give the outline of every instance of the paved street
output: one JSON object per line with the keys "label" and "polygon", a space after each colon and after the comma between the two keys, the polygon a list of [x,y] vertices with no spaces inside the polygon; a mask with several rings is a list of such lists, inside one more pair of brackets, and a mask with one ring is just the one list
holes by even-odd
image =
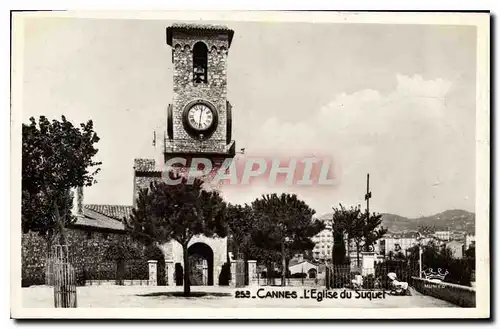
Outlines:
{"label": "paved street", "polygon": [[[352,296],[341,295],[343,289],[332,290],[328,292],[328,296],[319,301],[318,296],[324,291],[317,287],[256,287],[237,289],[226,287],[192,287],[192,291],[197,297],[181,297],[182,287],[114,286],[90,286],[77,288],[78,307],[114,308],[118,307],[129,308],[160,308],[183,307],[215,307],[219,308],[278,307],[345,308],[392,308],[433,307],[456,307],[452,304],[432,297],[422,295],[414,291],[412,296],[394,296],[363,292],[362,294],[347,290]],[[53,307],[53,288],[40,286],[36,287],[23,288],[23,307]],[[238,291],[238,298],[235,297]]]}

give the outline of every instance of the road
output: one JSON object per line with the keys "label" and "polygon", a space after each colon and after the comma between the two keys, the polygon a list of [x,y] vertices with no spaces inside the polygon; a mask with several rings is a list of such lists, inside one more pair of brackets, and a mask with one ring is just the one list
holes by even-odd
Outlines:
{"label": "road", "polygon": [[[180,307],[185,308],[206,307],[229,308],[341,308],[402,308],[457,307],[453,304],[431,297],[422,295],[413,291],[411,296],[392,296],[387,294],[371,292],[357,293],[353,291],[340,289],[332,290],[325,294],[321,287],[255,287],[236,289],[228,287],[192,287],[192,291],[195,296],[187,298],[181,296],[182,287],[149,286],[89,286],[85,287],[77,287],[77,297],[78,307],[91,308],[164,308]],[[53,291],[52,287],[39,286],[35,287],[23,288],[23,307],[48,308],[53,307]],[[323,294],[323,298],[317,297]]]}

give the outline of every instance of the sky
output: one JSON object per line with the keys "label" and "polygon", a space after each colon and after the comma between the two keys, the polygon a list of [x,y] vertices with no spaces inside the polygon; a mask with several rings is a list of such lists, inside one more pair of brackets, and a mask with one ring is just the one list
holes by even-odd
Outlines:
{"label": "sky", "polygon": [[[370,173],[370,211],[416,217],[433,214],[450,209],[462,209],[474,212],[475,199],[476,31],[472,26],[235,22],[223,22],[236,32],[228,56],[228,98],[233,106],[233,136],[238,148],[245,148],[246,155],[273,154],[299,155],[313,152],[333,159],[339,183],[331,187],[269,187],[258,185],[222,191],[224,198],[233,203],[248,203],[265,193],[295,193],[321,215],[341,203],[348,206],[365,202],[366,174]],[[25,24],[23,103],[23,122],[28,122],[29,117],[44,115],[58,120],[62,114],[75,124],[92,119],[99,138],[97,159],[103,163],[95,185],[85,189],[85,203],[132,205],[133,158],[156,158],[158,151],[152,145],[153,131],[164,131],[167,105],[172,101],[172,76],[171,49],[166,44],[165,29],[174,21],[70,18],[29,18]]]}

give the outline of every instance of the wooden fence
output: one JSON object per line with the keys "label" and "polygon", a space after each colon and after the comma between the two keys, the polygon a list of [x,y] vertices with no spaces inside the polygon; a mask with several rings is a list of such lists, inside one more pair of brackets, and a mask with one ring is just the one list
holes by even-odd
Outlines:
{"label": "wooden fence", "polygon": [[52,251],[50,258],[51,260],[52,273],[49,273],[49,277],[53,280],[54,290],[54,306],[57,308],[77,308],[76,280],[75,269],[70,263],[68,246],[64,245],[54,245]]}

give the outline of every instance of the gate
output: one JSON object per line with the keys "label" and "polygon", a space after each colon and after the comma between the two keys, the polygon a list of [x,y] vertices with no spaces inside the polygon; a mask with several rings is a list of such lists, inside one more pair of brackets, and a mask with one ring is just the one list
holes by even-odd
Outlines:
{"label": "gate", "polygon": [[53,280],[54,288],[54,306],[57,308],[77,308],[76,279],[75,270],[69,261],[69,251],[67,245],[54,245],[51,256],[52,260],[52,269],[53,271],[51,276]]}

